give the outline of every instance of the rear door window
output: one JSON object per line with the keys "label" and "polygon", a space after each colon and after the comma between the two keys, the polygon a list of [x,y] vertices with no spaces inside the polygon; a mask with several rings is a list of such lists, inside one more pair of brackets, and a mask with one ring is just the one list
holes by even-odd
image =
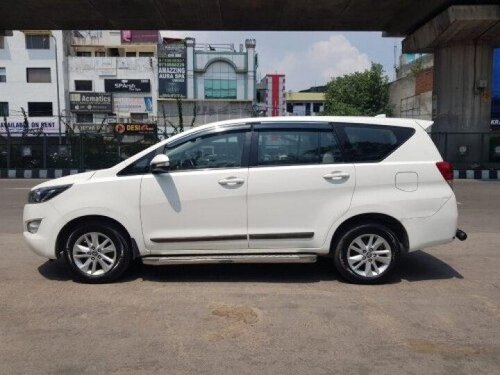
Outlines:
{"label": "rear door window", "polygon": [[358,162],[376,162],[384,159],[405,142],[414,134],[415,130],[411,128],[392,126],[353,124],[343,124],[341,125],[336,125],[342,139],[342,143],[345,154],[349,161]]}
{"label": "rear door window", "polygon": [[291,129],[267,129],[258,131],[257,144],[257,166],[276,166],[289,165],[312,164],[330,164],[342,162],[342,158],[337,140],[332,130],[302,129],[293,130]]}

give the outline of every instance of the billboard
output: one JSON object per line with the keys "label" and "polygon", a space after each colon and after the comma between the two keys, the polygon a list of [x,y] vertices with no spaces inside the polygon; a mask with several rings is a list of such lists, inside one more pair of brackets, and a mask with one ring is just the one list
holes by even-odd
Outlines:
{"label": "billboard", "polygon": [[151,90],[150,79],[104,79],[105,88],[105,92],[117,92],[124,93],[122,92],[131,93],[150,92]]}
{"label": "billboard", "polygon": [[183,40],[173,40],[158,44],[158,89],[160,98],[186,98],[187,96],[186,47]]}
{"label": "billboard", "polygon": [[125,44],[130,43],[157,43],[159,38],[159,34],[158,30],[121,30],[121,42]]}
{"label": "billboard", "polygon": [[[59,126],[58,121],[56,117],[34,117],[32,118],[28,118],[27,134],[37,134],[41,133],[48,134],[55,134],[59,132]],[[8,127],[9,133],[14,136],[17,136],[22,134],[25,127],[24,121],[18,118],[12,119],[8,117],[6,124],[3,119],[4,118],[0,118],[0,134],[7,134],[6,126]],[[62,130],[61,128],[62,133],[66,132],[64,123],[61,124]]]}
{"label": "billboard", "polygon": [[153,113],[153,102],[152,97],[117,97],[115,96],[113,101],[114,103],[114,113]]}
{"label": "billboard", "polygon": [[494,49],[493,58],[493,69],[492,86],[491,121],[491,125],[492,129],[496,130],[500,130],[500,48],[496,48],[498,49]]}
{"label": "billboard", "polygon": [[71,92],[69,96],[70,98],[70,109],[72,112],[89,113],[108,113],[112,112],[112,94],[108,93],[80,92]]}
{"label": "billboard", "polygon": [[156,133],[157,128],[156,124],[125,124],[119,123],[115,124],[113,128],[115,133],[120,135],[125,134],[152,134]]}

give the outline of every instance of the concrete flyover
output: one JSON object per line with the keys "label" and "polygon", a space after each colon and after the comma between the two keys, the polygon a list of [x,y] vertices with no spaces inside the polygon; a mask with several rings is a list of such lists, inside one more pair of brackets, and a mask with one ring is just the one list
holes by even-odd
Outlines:
{"label": "concrete flyover", "polygon": [[435,56],[435,131],[455,132],[489,131],[489,118],[491,104],[492,49],[500,44],[500,0],[326,0],[54,0],[18,0],[0,2],[0,30],[25,29],[138,29],[195,30],[263,30],[286,31],[290,30],[309,31],[382,31],[385,36],[405,36],[403,47],[404,52],[433,52]]}

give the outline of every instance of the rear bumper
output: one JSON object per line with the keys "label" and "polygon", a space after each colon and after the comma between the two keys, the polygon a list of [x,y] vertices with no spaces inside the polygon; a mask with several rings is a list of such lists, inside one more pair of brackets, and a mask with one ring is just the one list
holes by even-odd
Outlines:
{"label": "rear bumper", "polygon": [[451,242],[455,238],[457,231],[457,223],[458,215],[456,199],[453,194],[447,202],[432,216],[424,218],[416,218],[403,220],[403,224],[406,228],[409,240],[409,250],[412,251]]}

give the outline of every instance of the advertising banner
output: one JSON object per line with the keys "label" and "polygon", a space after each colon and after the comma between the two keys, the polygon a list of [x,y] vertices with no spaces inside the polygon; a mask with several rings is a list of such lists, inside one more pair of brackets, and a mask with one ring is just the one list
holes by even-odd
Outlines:
{"label": "advertising banner", "polygon": [[494,50],[493,72],[492,85],[491,125],[493,130],[500,130],[500,47]]}
{"label": "advertising banner", "polygon": [[132,93],[139,93],[143,92],[148,93],[151,91],[150,79],[105,79],[104,82],[105,88],[105,92],[116,92],[121,93],[125,92]]}
{"label": "advertising banner", "polygon": [[125,44],[130,43],[157,43],[159,36],[158,30],[121,30],[121,42]]}
{"label": "advertising banner", "polygon": [[186,98],[187,96],[186,47],[183,41],[175,40],[170,42],[166,42],[158,44],[158,89],[160,98]]}
{"label": "advertising banner", "polygon": [[75,123],[74,128],[77,132],[84,133],[109,133],[113,131],[113,129],[112,125],[106,124],[92,124],[86,123],[88,124],[76,124]]}
{"label": "advertising banner", "polygon": [[151,134],[156,132],[157,128],[156,124],[127,124],[119,123],[114,125],[114,132],[120,135],[141,134]]}
{"label": "advertising banner", "polygon": [[71,92],[69,98],[70,96],[70,109],[72,112],[89,113],[108,113],[113,112],[112,103],[112,94],[108,93],[79,92]]}
{"label": "advertising banner", "polygon": [[115,113],[153,113],[153,102],[152,97],[117,97],[115,96],[113,101],[114,103],[114,109]]}
{"label": "advertising banner", "polygon": [[[28,118],[28,130],[27,134],[37,134],[41,133],[48,134],[57,134],[59,131],[59,127],[57,117],[38,117],[36,118]],[[22,134],[24,129],[24,122],[22,118],[16,117],[15,119],[7,117],[7,123],[4,122],[3,118],[0,118],[0,134],[7,134],[6,126],[8,127],[10,134],[14,136],[18,136]],[[60,127],[62,127],[61,132],[64,133],[65,131],[65,126],[63,122]]]}

